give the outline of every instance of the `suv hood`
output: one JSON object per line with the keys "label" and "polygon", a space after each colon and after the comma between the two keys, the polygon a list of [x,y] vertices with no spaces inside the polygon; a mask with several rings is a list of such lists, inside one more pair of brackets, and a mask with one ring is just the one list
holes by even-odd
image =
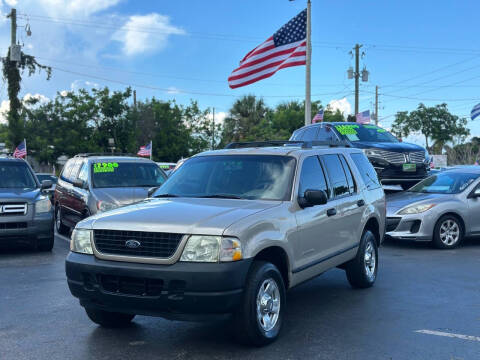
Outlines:
{"label": "suv hood", "polygon": [[19,188],[0,188],[0,202],[22,202],[33,203],[40,193],[40,188],[33,189],[29,188],[25,189]]}
{"label": "suv hood", "polygon": [[119,188],[93,188],[92,192],[96,199],[102,201],[118,205],[119,206],[132,204],[138,202],[147,198],[148,194],[148,187],[143,188],[141,187],[123,187]]}
{"label": "suv hood", "polygon": [[372,142],[358,141],[356,142],[352,142],[353,147],[362,149],[373,148],[387,151],[398,152],[409,152],[426,151],[423,147],[415,144],[402,142],[397,143],[389,142]]}
{"label": "suv hood", "polygon": [[387,197],[387,215],[391,216],[404,207],[418,203],[425,202],[430,202],[438,203],[450,199],[455,195],[451,194],[442,194],[422,193],[410,192],[406,191],[404,192],[398,193]]}
{"label": "suv hood", "polygon": [[109,229],[132,231],[165,232],[188,234],[221,235],[227,227],[243,218],[279,205],[282,202],[243,200],[190,198],[173,198],[171,199],[148,199],[139,203],[96,215],[78,224],[78,228]]}

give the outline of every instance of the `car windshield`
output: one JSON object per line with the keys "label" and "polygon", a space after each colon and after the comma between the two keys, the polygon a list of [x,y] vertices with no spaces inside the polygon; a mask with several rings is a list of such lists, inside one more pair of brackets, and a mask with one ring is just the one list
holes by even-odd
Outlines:
{"label": "car windshield", "polygon": [[449,194],[455,194],[463,191],[480,176],[479,174],[470,173],[448,172],[436,174],[425,179],[408,190],[410,192],[426,193]]}
{"label": "car windshield", "polygon": [[32,189],[37,187],[37,184],[34,178],[32,173],[29,169],[25,163],[13,162],[0,162],[0,188],[19,188],[23,189],[25,188]]}
{"label": "car windshield", "polygon": [[167,181],[153,196],[158,197],[167,196],[190,197],[200,197],[273,200],[281,201],[290,199],[291,188],[295,165],[295,159],[287,156],[253,155],[234,155],[220,156],[202,156],[191,158],[175,171]]}
{"label": "car windshield", "polygon": [[48,180],[52,181],[53,184],[56,184],[57,182],[57,177],[53,175],[45,174],[37,174],[37,177],[40,182],[45,181],[43,180]]}
{"label": "car windshield", "polygon": [[135,162],[98,162],[92,164],[92,175],[93,187],[98,188],[131,187],[156,187],[161,185],[165,182],[166,177],[162,170],[155,163]]}
{"label": "car windshield", "polygon": [[356,142],[360,141],[365,142],[383,142],[398,143],[399,141],[396,137],[386,130],[374,125],[350,124],[343,125],[335,125],[336,129],[344,139],[348,139],[349,141]]}

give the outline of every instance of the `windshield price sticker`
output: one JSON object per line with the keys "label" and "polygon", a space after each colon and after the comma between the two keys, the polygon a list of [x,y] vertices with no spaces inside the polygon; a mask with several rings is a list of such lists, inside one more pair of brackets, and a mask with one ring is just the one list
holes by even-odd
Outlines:
{"label": "windshield price sticker", "polygon": [[355,135],[357,134],[357,130],[356,129],[360,127],[357,125],[336,125],[335,127],[339,132],[342,135]]}
{"label": "windshield price sticker", "polygon": [[105,162],[101,163],[94,163],[93,166],[93,172],[96,173],[108,173],[116,171],[114,170],[119,166],[117,162]]}

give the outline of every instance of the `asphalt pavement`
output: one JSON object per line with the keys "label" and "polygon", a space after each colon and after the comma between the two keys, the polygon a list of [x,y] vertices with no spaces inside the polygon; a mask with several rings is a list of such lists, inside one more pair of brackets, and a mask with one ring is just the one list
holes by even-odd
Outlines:
{"label": "asphalt pavement", "polygon": [[22,249],[0,250],[0,360],[49,359],[276,359],[480,359],[480,239],[468,239],[460,249],[446,251],[436,250],[423,243],[387,243],[380,250],[380,267],[376,286],[366,290],[354,290],[349,286],[342,270],[334,269],[289,291],[287,301],[288,309],[283,331],[278,341],[265,348],[250,348],[233,342],[230,322],[202,323],[190,323],[138,316],[131,327],[124,329],[103,329],[90,322],[77,300],[70,295],[65,278],[64,259],[69,250],[66,238],[58,237],[52,253],[38,253]]}

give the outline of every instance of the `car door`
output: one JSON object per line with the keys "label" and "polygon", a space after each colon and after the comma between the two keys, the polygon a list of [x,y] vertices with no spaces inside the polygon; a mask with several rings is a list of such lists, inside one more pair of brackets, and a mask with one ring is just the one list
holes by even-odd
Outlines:
{"label": "car door", "polygon": [[[470,229],[466,229],[475,235],[480,235],[480,197],[475,197],[469,196],[467,200],[468,206],[468,221]],[[474,188],[470,194],[472,194],[476,189],[480,188],[480,182]]]}
{"label": "car door", "polygon": [[345,158],[342,154],[327,154],[320,157],[326,171],[330,190],[329,197],[330,211],[334,213],[331,217],[331,221],[339,224],[338,229],[332,249],[337,253],[344,252],[358,244],[359,239],[355,238],[361,223],[362,209],[366,204],[361,194],[357,191],[350,168]]}
{"label": "car door", "polygon": [[73,184],[74,181],[77,177],[78,171],[83,159],[79,158],[73,158],[70,171],[65,176],[66,181],[63,182],[64,194],[63,193],[64,200],[63,204],[65,219],[73,225],[77,222],[79,213],[76,209],[75,188]]}
{"label": "car door", "polygon": [[89,190],[81,187],[74,186],[75,180],[82,180],[85,185],[88,185],[88,160],[81,160],[76,163],[71,175],[72,186],[71,193],[71,206],[74,212],[74,215],[77,219],[77,221],[83,219],[85,216],[85,211],[87,207],[88,193]]}
{"label": "car door", "polygon": [[[296,218],[298,229],[297,237],[299,240],[299,246],[296,252],[296,269],[305,269],[320,262],[323,258],[327,257],[334,251],[338,241],[336,237],[341,228],[341,223],[339,218],[332,221],[331,217],[327,214],[327,210],[333,206],[330,202],[324,205],[319,205],[311,207],[301,208],[296,212]],[[302,198],[306,190],[323,190],[328,193],[327,183],[324,171],[317,155],[304,158],[301,168],[298,189],[298,196]]]}
{"label": "car door", "polygon": [[68,177],[70,173],[75,160],[76,159],[71,159],[66,162],[63,168],[56,186],[55,200],[57,204],[61,207],[63,211],[68,208]]}

